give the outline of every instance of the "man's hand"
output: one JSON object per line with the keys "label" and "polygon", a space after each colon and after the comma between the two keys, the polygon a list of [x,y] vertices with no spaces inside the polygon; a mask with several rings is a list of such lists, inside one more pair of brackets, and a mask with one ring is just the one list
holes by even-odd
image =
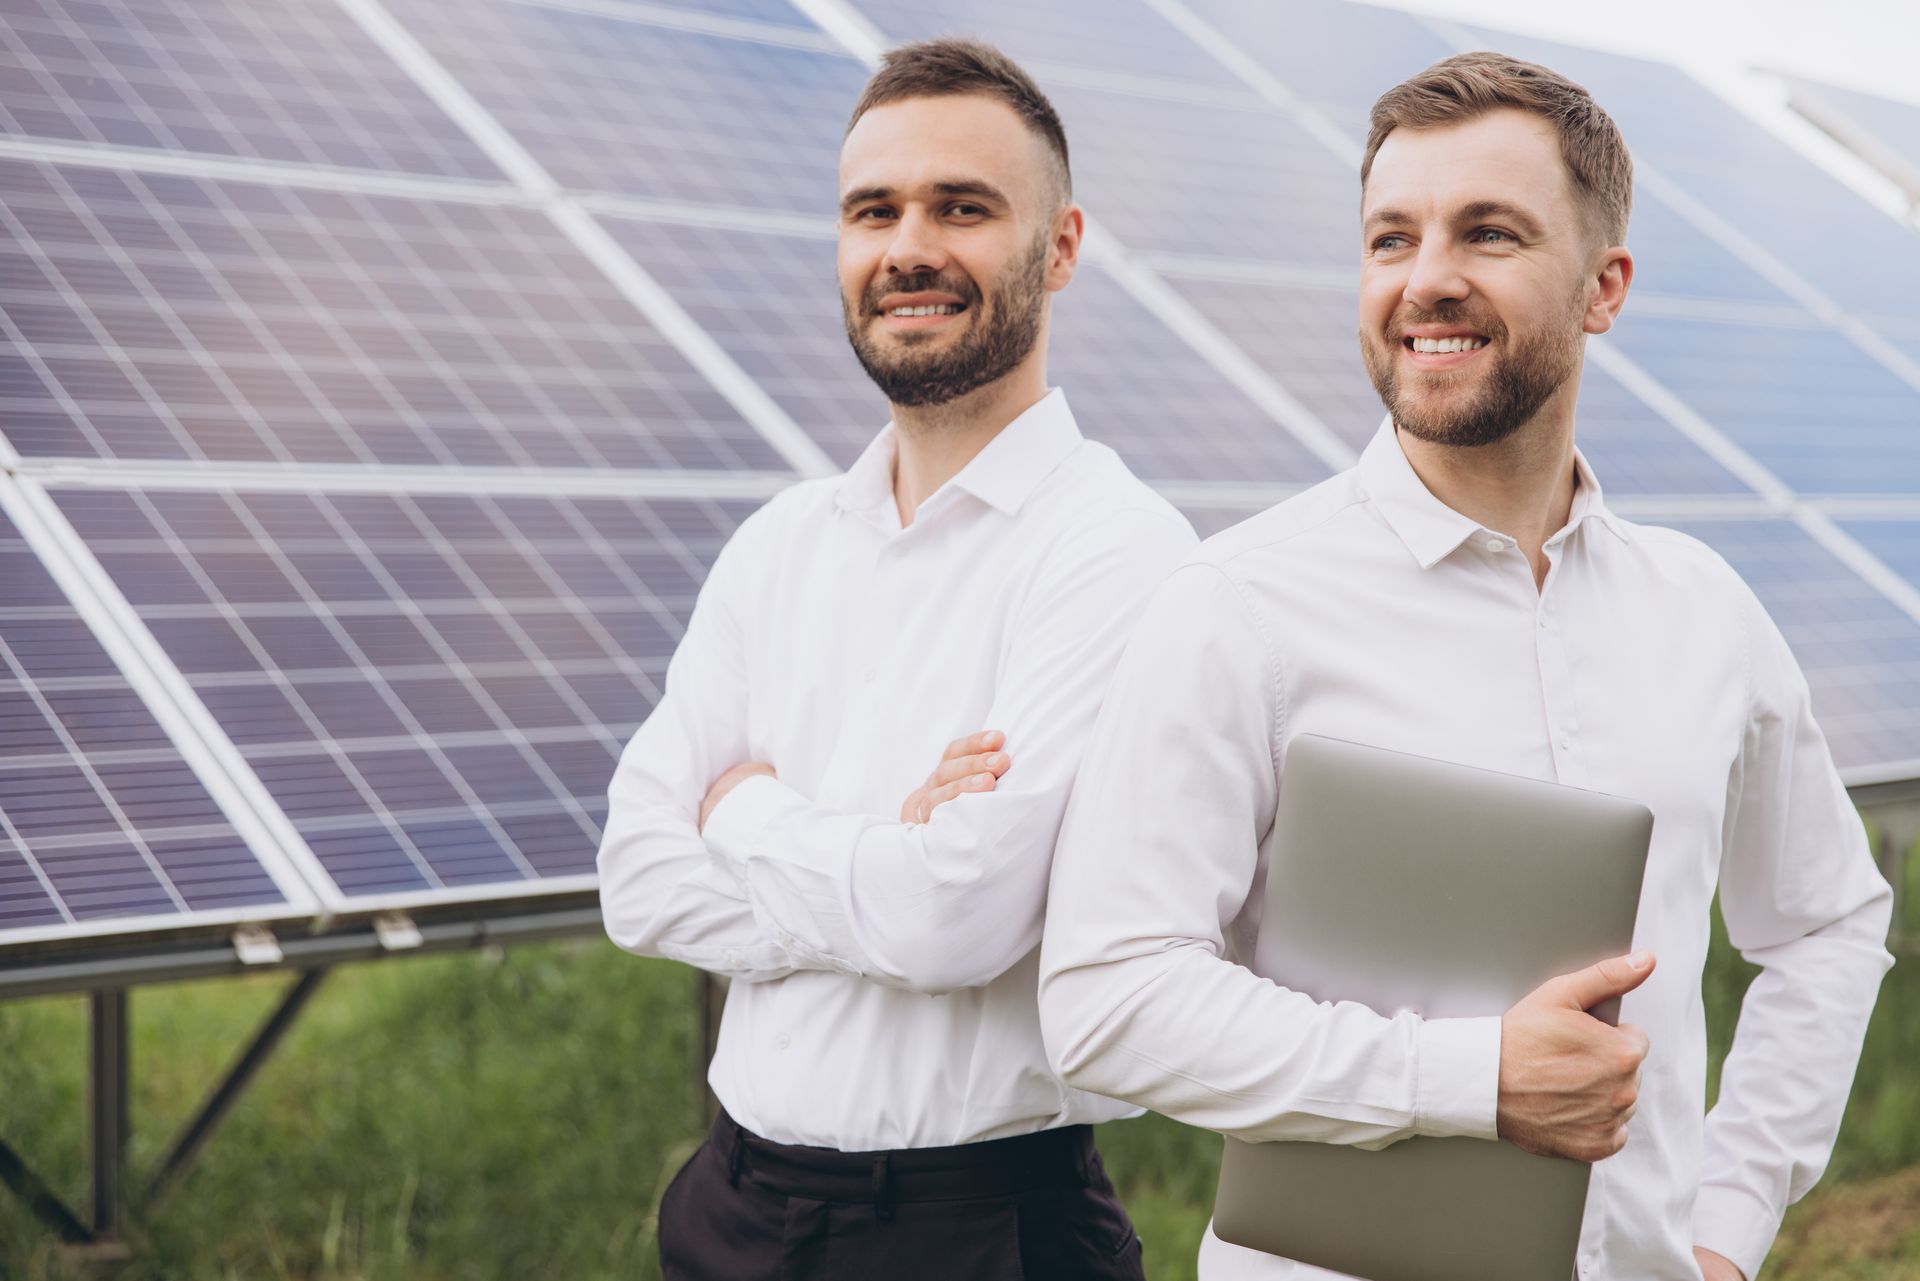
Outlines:
{"label": "man's hand", "polygon": [[1004,745],[1005,735],[998,730],[986,730],[956,740],[947,747],[939,763],[923,785],[908,796],[901,807],[900,818],[903,823],[923,823],[929,820],[934,809],[963,793],[992,791],[997,780],[1011,765],[1010,757],[999,749]]}
{"label": "man's hand", "polygon": [[1725,1257],[1703,1247],[1696,1246],[1693,1251],[1704,1281],[1748,1281],[1738,1267]]}
{"label": "man's hand", "polygon": [[767,763],[749,761],[733,766],[714,781],[702,802],[698,817],[698,827],[703,832],[712,812],[730,791],[748,778],[758,775],[775,776],[775,769]]}
{"label": "man's hand", "polygon": [[1633,1025],[1610,1027],[1584,1011],[1638,987],[1653,972],[1655,957],[1642,951],[1549,980],[1516,1004],[1502,1017],[1497,1128],[1499,1136],[1530,1152],[1591,1162],[1613,1155],[1625,1145],[1627,1124],[1637,1103],[1639,1070],[1649,1048],[1646,1033]]}

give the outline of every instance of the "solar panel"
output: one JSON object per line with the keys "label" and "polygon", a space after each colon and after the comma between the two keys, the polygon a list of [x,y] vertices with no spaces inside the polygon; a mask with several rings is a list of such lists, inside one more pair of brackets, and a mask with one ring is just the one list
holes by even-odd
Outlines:
{"label": "solar panel", "polygon": [[[840,309],[833,243],[804,236],[609,218],[608,224],[620,241],[827,452],[843,465],[852,461],[887,420],[887,408],[849,350]],[[1324,466],[1096,265],[1087,262],[1067,289],[1056,296],[1050,374],[1067,392],[1084,433],[1117,449],[1139,475],[1153,479],[1312,480],[1327,474]]]}
{"label": "solar panel", "polygon": [[[1751,586],[1781,630],[1806,673],[1812,689],[1814,711],[1843,771],[1858,771],[1887,763],[1920,760],[1920,625],[1862,579],[1836,563],[1832,555],[1801,528],[1786,520],[1732,520],[1671,524],[1713,546]],[[1865,527],[1857,524],[1849,530],[1859,536]]]}
{"label": "solar panel", "polygon": [[[637,0],[631,7],[637,12],[643,6],[656,12],[663,10],[682,13],[696,19],[716,17],[745,20],[758,24],[790,27],[811,33],[814,29],[812,21],[788,0]],[[609,0],[613,6],[626,7],[629,0]],[[555,7],[567,8],[567,0],[551,0]],[[542,0],[526,0],[537,4]]]}
{"label": "solar panel", "polygon": [[1367,4],[1342,3],[1337,0],[1185,0],[1191,8],[1303,102],[1324,114],[1356,139],[1364,139],[1370,107],[1381,92],[1455,51],[1421,23],[1403,12]]}
{"label": "solar panel", "polygon": [[0,134],[209,153],[267,161],[329,164],[470,179],[498,179],[500,175],[471,140],[365,35],[344,9],[328,0],[291,0],[265,7],[242,0],[5,0],[0,5]]}
{"label": "solar panel", "polygon": [[1206,255],[1298,264],[1352,264],[1358,251],[1356,174],[1318,142],[1302,135],[1290,119],[1222,76],[1212,101],[1187,101],[1049,82],[1045,85],[1069,130],[1077,199],[1131,250]]}
{"label": "solar panel", "polygon": [[45,940],[278,917],[308,910],[302,891],[283,889],[227,816],[97,637],[10,516],[0,511],[0,581],[6,588],[0,607],[0,949]]}
{"label": "solar panel", "polygon": [[1617,329],[1617,345],[1793,488],[1803,493],[1913,492],[1920,487],[1920,394],[1829,329],[1708,322],[1642,315]]}
{"label": "solar panel", "polygon": [[[0,0],[0,129],[18,158],[40,139],[118,147],[112,165],[0,158],[0,431],[31,473],[74,462],[86,476],[50,479],[56,504],[159,651],[131,682],[86,627],[119,603],[65,599],[9,526],[0,541],[0,940],[121,927],[141,911],[175,923],[308,912],[270,833],[228,821],[216,799],[251,789],[329,907],[462,903],[588,889],[614,757],[651,706],[707,563],[766,484],[786,464],[686,357],[706,335],[835,460],[850,461],[887,413],[847,349],[836,301],[830,224],[841,130],[867,69],[784,0],[386,0],[385,6],[503,129],[600,221],[702,332],[664,334],[502,173],[470,137],[336,4],[305,0],[269,12],[231,0]],[[1209,534],[1327,475],[1327,466],[1179,335],[1177,309],[1142,304],[1122,283],[1161,280],[1350,447],[1363,446],[1381,417],[1354,342],[1356,148],[1376,93],[1452,49],[1409,15],[1324,0],[1189,0],[1271,78],[1244,81],[1142,0],[982,1],[959,24],[1031,61],[1067,120],[1080,198],[1126,257],[1093,255],[1057,303],[1051,370],[1090,436],[1110,443]],[[1920,263],[1907,234],[1819,176],[1803,183],[1789,152],[1669,68],[1542,50],[1616,109],[1639,155],[1685,191],[1643,187],[1632,232],[1640,278],[1612,345],[1802,493],[1913,494],[1920,394],[1683,205],[1697,197],[1920,359]],[[1843,765],[1920,759],[1915,621],[1796,526],[1778,519],[1694,523],[1754,583],[1800,653]],[[1612,494],[1654,513],[1752,493],[1602,366],[1587,367],[1580,437]],[[956,29],[951,9],[922,0],[853,0],[892,39]],[[1914,580],[1918,522],[1875,521],[1846,530]],[[188,741],[155,686],[175,678],[224,743]],[[202,164],[198,155],[267,163],[252,182]],[[1335,121],[1344,143],[1291,112],[1296,97]],[[149,172],[125,147],[165,150],[170,173]],[[193,476],[163,480],[147,463],[190,463]],[[601,497],[631,471],[644,497]]]}
{"label": "solar panel", "polygon": [[1041,5],[1019,0],[972,0],[958,16],[953,6],[940,0],[857,0],[857,7],[895,43],[948,35],[989,37],[1010,56],[1023,63],[1063,63],[1152,79],[1214,84],[1222,80],[1217,63],[1141,0],[1053,0]]}
{"label": "solar panel", "polygon": [[22,455],[283,462],[676,468],[783,468],[778,455],[543,216],[533,211],[0,160],[0,430]]}
{"label": "solar panel", "polygon": [[60,507],[347,899],[445,899],[466,892],[542,892],[591,875],[614,760],[653,703],[707,564],[750,505],[735,502],[209,490],[140,492],[93,488],[58,492]]}
{"label": "solar panel", "polygon": [[498,0],[393,0],[388,7],[558,181],[571,189],[829,216],[835,207],[837,158],[847,114],[868,75],[861,65],[817,33],[799,33],[807,47],[725,38],[592,13]]}

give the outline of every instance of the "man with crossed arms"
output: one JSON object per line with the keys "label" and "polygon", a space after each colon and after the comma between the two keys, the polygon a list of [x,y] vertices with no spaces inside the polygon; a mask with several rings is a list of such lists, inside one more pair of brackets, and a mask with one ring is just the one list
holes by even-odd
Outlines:
{"label": "man with crossed arms", "polygon": [[745,522],[714,563],[655,710],[621,758],[599,868],[607,930],[619,945],[732,977],[710,1082],[725,1112],[661,1203],[660,1240],[666,1278],[1141,1278],[1140,1247],[1094,1152],[1089,1125],[1134,1109],[1066,1088],[1047,1066],[1035,1005],[1039,931],[1054,837],[1106,682],[1145,596],[1195,544],[1190,526],[1104,447],[1084,440],[1045,367],[1050,300],[1073,276],[1082,233],[1060,121],[1031,79],[994,50],[966,41],[936,41],[892,51],[857,105],[842,152],[838,266],[847,333],[865,369],[891,402],[894,419],[844,476],[795,485]]}
{"label": "man with crossed arms", "polygon": [[[1614,124],[1582,89],[1546,69],[1491,53],[1446,59],[1378,100],[1362,169],[1361,352],[1390,415],[1355,468],[1211,540],[1161,588],[1130,643],[1105,705],[1057,851],[1042,962],[1041,1017],[1053,1060],[1070,1083],[1243,1138],[1381,1146],[1414,1134],[1503,1137],[1530,1151],[1595,1162],[1577,1261],[1584,1281],[1725,1281],[1755,1277],[1787,1205],[1816,1181],[1829,1154],[1881,974],[1891,901],[1809,707],[1808,688],[1778,631],[1734,571],[1700,542],[1613,515],[1573,436],[1585,336],[1609,330],[1626,298],[1634,263],[1625,247],[1631,162]],[[1287,742],[1299,733],[1321,734],[1639,799],[1656,815],[1633,954],[1548,982],[1500,1018],[1433,1020],[1316,1002],[1242,968],[1255,943],[1271,826]],[[1706,1053],[1700,982],[1716,882],[1732,941],[1762,969],[1748,993],[1716,1107],[1702,1122]],[[1329,1275],[1208,1236],[1200,1250],[1203,1281]],[[1583,1011],[1624,993],[1617,1030]]]}

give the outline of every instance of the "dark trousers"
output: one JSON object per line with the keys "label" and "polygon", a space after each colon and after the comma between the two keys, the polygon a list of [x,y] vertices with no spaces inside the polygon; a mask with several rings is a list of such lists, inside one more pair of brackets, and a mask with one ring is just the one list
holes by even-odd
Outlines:
{"label": "dark trousers", "polygon": [[661,1201],[659,1239],[665,1281],[1129,1281],[1144,1281],[1140,1244],[1103,1168],[1088,1126],[952,1147],[875,1152],[847,1152],[774,1143],[744,1130],[722,1111],[708,1139],[675,1178]]}

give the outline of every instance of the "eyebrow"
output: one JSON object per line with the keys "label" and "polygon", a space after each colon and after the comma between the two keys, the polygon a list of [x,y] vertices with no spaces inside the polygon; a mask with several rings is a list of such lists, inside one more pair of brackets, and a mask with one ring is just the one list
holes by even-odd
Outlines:
{"label": "eyebrow", "polygon": [[1460,221],[1476,222],[1488,220],[1506,221],[1515,225],[1530,237],[1539,237],[1542,233],[1542,227],[1536,218],[1527,210],[1509,202],[1497,200],[1480,200],[1468,204],[1460,212]]}
{"label": "eyebrow", "polygon": [[[984,181],[976,179],[951,179],[930,184],[934,193],[940,196],[971,196],[1005,205],[1011,203],[1003,191]],[[885,186],[870,186],[849,191],[840,200],[842,213],[867,202],[897,199],[897,189]]]}
{"label": "eyebrow", "polygon": [[[1490,220],[1510,222],[1529,237],[1538,237],[1544,234],[1540,223],[1528,210],[1510,202],[1491,199],[1484,199],[1469,203],[1459,210],[1455,220],[1462,223],[1474,223]],[[1366,218],[1365,229],[1371,229],[1379,225],[1405,225],[1418,221],[1412,215],[1400,209],[1386,208],[1375,211]]]}

